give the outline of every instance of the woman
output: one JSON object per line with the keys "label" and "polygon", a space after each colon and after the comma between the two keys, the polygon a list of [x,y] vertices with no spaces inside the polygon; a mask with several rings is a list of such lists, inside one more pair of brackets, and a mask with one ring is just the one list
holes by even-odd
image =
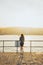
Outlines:
{"label": "woman", "polygon": [[23,51],[24,40],[24,36],[25,35],[21,34],[20,39],[20,50]]}

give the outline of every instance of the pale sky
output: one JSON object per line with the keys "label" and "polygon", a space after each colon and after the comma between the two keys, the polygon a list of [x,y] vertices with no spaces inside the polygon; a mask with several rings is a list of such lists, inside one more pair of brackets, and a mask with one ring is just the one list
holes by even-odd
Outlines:
{"label": "pale sky", "polygon": [[0,27],[9,27],[20,26],[23,27],[21,26],[26,27],[43,27],[43,0],[0,0]]}

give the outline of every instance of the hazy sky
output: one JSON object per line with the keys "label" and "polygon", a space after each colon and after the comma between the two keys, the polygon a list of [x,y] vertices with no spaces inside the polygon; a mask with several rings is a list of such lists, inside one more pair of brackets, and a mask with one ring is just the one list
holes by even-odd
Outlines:
{"label": "hazy sky", "polygon": [[29,27],[43,27],[43,0],[0,0],[0,27],[4,27],[2,26],[7,27],[5,26],[9,27],[7,26],[14,26],[12,27],[17,26],[21,26],[26,27],[24,26]]}

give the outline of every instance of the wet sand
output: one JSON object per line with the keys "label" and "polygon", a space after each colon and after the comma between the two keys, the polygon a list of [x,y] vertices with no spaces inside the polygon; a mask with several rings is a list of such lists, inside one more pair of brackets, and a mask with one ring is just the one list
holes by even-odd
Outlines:
{"label": "wet sand", "polygon": [[16,52],[11,53],[7,52],[9,53],[0,53],[0,65],[43,65],[43,53],[33,53],[25,52],[24,54],[24,51],[21,55],[21,53],[14,53]]}

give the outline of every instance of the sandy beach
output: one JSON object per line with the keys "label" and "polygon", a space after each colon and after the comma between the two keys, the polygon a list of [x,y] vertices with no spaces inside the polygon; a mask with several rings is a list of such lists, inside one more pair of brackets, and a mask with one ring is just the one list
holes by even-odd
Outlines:
{"label": "sandy beach", "polygon": [[[21,63],[22,63],[22,65],[43,65],[43,53],[28,53],[28,52],[23,52],[23,58],[22,58],[22,61],[20,60],[21,57],[20,57],[20,53],[15,53],[16,52],[8,53],[8,52],[7,53],[0,53],[0,65],[21,65]],[[22,61],[24,61],[22,62]]]}

